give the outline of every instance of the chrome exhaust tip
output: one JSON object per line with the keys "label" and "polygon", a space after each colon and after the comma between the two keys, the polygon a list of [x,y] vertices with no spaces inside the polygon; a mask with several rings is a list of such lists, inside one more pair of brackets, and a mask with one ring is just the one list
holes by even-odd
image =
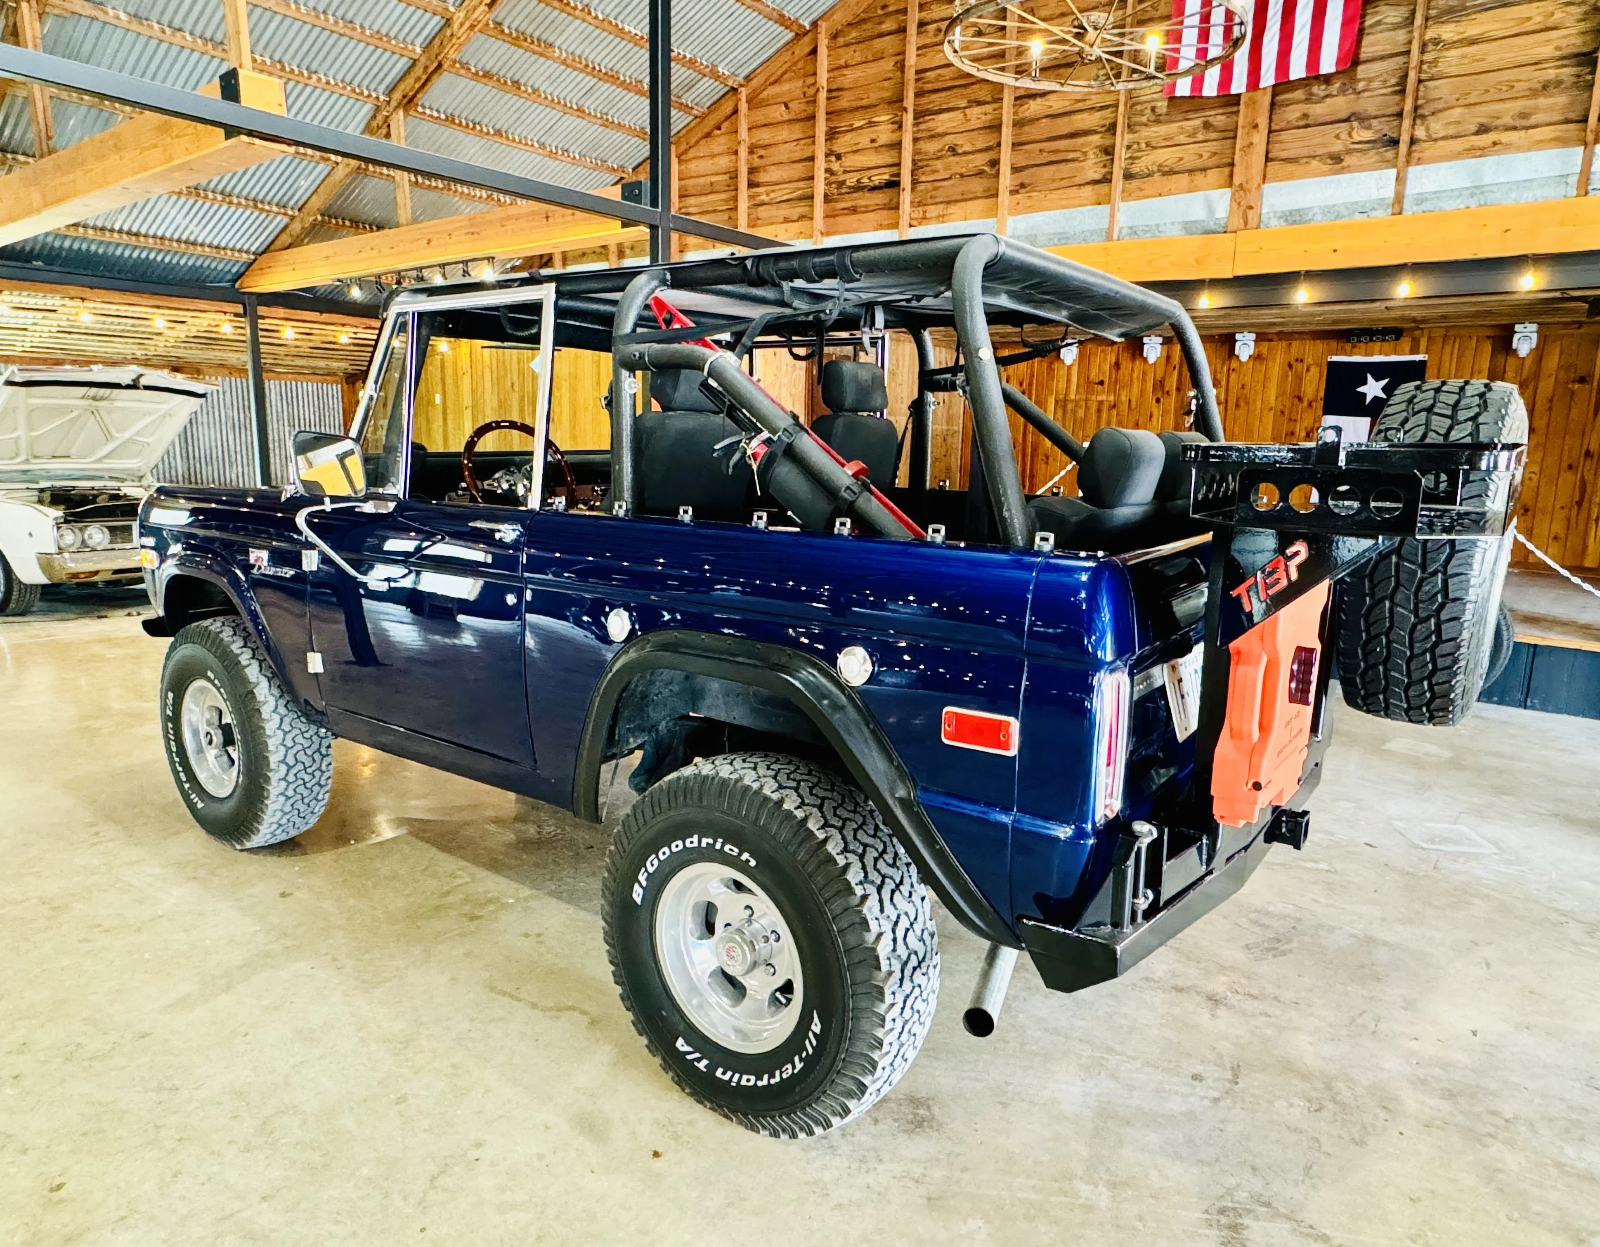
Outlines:
{"label": "chrome exhaust tip", "polygon": [[963,1015],[963,1024],[968,1033],[976,1037],[985,1038],[993,1034],[999,1019],[1018,956],[1018,949],[992,943],[988,949],[977,981],[971,1002]]}

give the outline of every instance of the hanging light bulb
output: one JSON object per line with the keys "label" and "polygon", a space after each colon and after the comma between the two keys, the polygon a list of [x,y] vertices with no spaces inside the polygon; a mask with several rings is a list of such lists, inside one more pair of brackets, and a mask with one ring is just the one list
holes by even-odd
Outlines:
{"label": "hanging light bulb", "polygon": [[1414,290],[1412,282],[1407,278],[1403,278],[1397,285],[1395,293],[1397,298],[1408,298],[1413,294]]}
{"label": "hanging light bulb", "polygon": [[1308,287],[1303,284],[1298,287],[1294,293],[1294,298],[1297,303],[1304,304],[1310,301],[1311,293]]}
{"label": "hanging light bulb", "polygon": [[1208,293],[1202,292],[1197,299],[1196,304],[1197,308],[1202,309],[1208,309],[1211,305],[1211,300]]}
{"label": "hanging light bulb", "polygon": [[351,334],[347,331],[341,331],[337,336],[337,343],[342,346],[351,344]]}
{"label": "hanging light bulb", "polygon": [[234,327],[231,321],[225,321],[220,324],[219,329],[223,335],[230,336],[234,333]]}
{"label": "hanging light bulb", "polygon": [[77,314],[76,319],[81,323],[88,323],[92,322],[94,318],[92,313],[87,309],[82,309]]}
{"label": "hanging light bulb", "polygon": [[282,330],[281,335],[284,340],[293,340],[296,336],[296,332],[293,326],[286,325]]}
{"label": "hanging light bulb", "polygon": [[1530,267],[1524,272],[1519,280],[1519,285],[1522,290],[1527,291],[1534,289],[1537,283],[1537,278],[1534,270]]}

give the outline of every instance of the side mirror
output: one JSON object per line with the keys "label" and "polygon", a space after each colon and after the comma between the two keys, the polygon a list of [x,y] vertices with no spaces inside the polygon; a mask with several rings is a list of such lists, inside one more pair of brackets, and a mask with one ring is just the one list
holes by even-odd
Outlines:
{"label": "side mirror", "polygon": [[294,435],[292,445],[296,483],[307,496],[318,498],[360,498],[367,492],[364,463],[359,446],[352,439],[334,434],[302,430]]}

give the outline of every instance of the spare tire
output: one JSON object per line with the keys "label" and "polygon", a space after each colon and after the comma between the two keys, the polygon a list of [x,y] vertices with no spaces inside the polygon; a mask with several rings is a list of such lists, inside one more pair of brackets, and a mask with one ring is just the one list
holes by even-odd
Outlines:
{"label": "spare tire", "polygon": [[[1501,539],[1423,540],[1405,538],[1345,580],[1337,643],[1337,666],[1345,702],[1354,708],[1379,717],[1420,724],[1451,725],[1460,721],[1479,697],[1488,670],[1500,608],[1500,596],[1513,539],[1509,529]],[[1372,432],[1373,441],[1397,443],[1526,443],[1528,426],[1526,410],[1516,385],[1477,380],[1432,380],[1403,384],[1388,401]],[[1465,489],[1462,504],[1482,499],[1489,485],[1480,482]]]}

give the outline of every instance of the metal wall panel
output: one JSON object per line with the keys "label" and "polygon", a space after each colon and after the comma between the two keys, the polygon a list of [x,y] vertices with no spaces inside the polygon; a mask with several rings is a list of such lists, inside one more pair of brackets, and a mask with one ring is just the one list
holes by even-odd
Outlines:
{"label": "metal wall panel", "polygon": [[[155,477],[161,483],[247,487],[255,484],[249,382],[243,378],[225,378],[198,411],[155,467]],[[337,384],[271,381],[267,382],[270,457],[273,468],[273,485],[285,484],[289,477],[290,439],[299,430],[341,432],[343,425],[341,387]]]}

